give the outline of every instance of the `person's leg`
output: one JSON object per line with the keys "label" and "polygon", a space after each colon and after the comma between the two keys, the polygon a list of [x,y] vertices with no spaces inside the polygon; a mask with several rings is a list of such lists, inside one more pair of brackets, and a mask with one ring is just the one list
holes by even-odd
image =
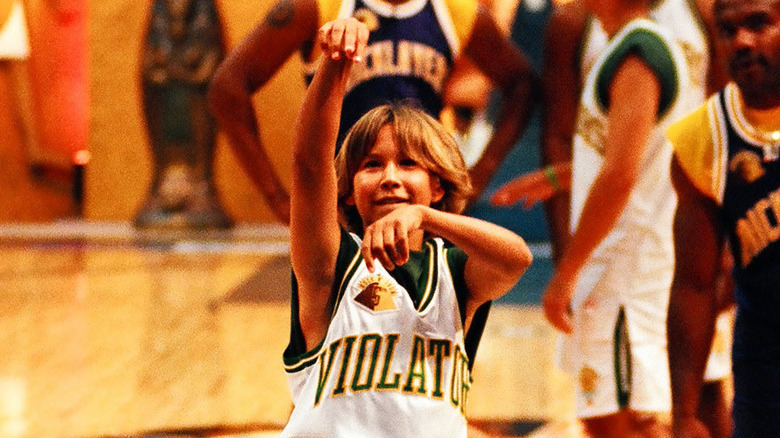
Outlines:
{"label": "person's leg", "polygon": [[730,308],[721,312],[716,321],[715,331],[712,345],[705,371],[704,382],[701,392],[698,413],[698,417],[708,429],[712,438],[730,438],[732,429],[732,421],[730,411],[731,404],[729,386],[729,377],[731,373],[731,334],[733,327],[733,313]]}
{"label": "person's leg", "polygon": [[6,65],[4,69],[8,74],[11,90],[11,102],[16,123],[19,128],[21,137],[29,163],[33,166],[42,164],[45,158],[40,146],[39,133],[36,123],[34,96],[27,60],[9,60],[2,63]]}
{"label": "person's leg", "polygon": [[657,415],[648,413],[639,413],[628,410],[624,410],[615,414],[599,417],[588,418],[582,419],[582,423],[589,438],[667,438],[671,436],[669,426],[660,421]]}
{"label": "person's leg", "polygon": [[631,436],[631,419],[628,411],[621,411],[614,414],[598,417],[584,418],[581,420],[587,435],[590,438],[623,438]]}
{"label": "person's leg", "polygon": [[732,430],[732,423],[726,386],[727,381],[724,379],[719,380],[708,381],[703,384],[700,399],[698,414],[698,418],[705,424],[709,431],[712,438],[730,438]]}

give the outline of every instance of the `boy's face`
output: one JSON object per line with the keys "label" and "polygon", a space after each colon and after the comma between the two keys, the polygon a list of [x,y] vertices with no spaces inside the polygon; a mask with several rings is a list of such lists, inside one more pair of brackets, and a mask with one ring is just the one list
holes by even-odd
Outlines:
{"label": "boy's face", "polygon": [[356,206],[365,227],[371,224],[400,206],[416,204],[429,206],[441,200],[444,194],[439,178],[431,174],[429,170],[413,159],[404,155],[397,144],[390,126],[386,125],[380,129],[376,142],[368,154],[363,160],[353,178],[353,194],[345,200],[347,204]]}

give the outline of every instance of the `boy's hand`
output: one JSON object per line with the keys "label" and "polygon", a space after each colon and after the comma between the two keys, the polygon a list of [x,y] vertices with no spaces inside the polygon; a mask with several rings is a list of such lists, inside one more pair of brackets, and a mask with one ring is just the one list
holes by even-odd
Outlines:
{"label": "boy's hand", "polygon": [[353,17],[344,19],[339,19],[326,23],[319,29],[318,40],[320,47],[324,54],[334,60],[344,58],[352,60],[354,62],[362,62],[369,37],[369,32],[367,26]]}
{"label": "boy's hand", "polygon": [[424,206],[418,205],[406,205],[398,208],[373,223],[365,229],[361,250],[363,257],[370,272],[374,272],[374,258],[386,269],[391,270],[406,263],[409,258],[409,235],[415,231],[419,230],[422,223]]}

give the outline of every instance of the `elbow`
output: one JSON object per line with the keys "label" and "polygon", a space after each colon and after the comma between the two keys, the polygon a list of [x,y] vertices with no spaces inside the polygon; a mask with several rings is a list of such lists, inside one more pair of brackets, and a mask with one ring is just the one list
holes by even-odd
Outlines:
{"label": "elbow", "polygon": [[512,283],[516,283],[528,269],[533,261],[533,255],[530,249],[523,239],[518,237],[518,242],[517,242],[511,246],[511,257],[508,259],[509,263],[507,263],[506,270],[507,276],[512,279]]}
{"label": "elbow", "polygon": [[249,88],[237,75],[223,64],[217,70],[209,83],[206,96],[208,108],[218,121],[222,121],[235,114],[236,109],[244,107],[250,102],[252,93]]}
{"label": "elbow", "polygon": [[528,246],[523,242],[523,244],[516,264],[518,272],[517,273],[517,277],[518,279],[523,275],[533,262],[533,255]]}

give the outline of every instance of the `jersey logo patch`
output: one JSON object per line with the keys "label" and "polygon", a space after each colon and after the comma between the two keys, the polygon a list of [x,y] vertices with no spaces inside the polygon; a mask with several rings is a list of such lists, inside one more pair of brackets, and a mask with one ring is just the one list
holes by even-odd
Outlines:
{"label": "jersey logo patch", "polygon": [[580,370],[579,376],[579,384],[588,405],[593,405],[595,394],[599,377],[595,370],[586,366]]}
{"label": "jersey logo patch", "polygon": [[366,8],[361,8],[354,13],[353,17],[367,26],[369,32],[375,31],[379,26],[379,20],[374,12]]}
{"label": "jersey logo patch", "polygon": [[732,157],[728,165],[729,171],[733,173],[739,181],[745,184],[751,183],[763,176],[765,172],[763,167],[761,158],[755,153],[747,151],[740,151]]}
{"label": "jersey logo patch", "polygon": [[396,305],[393,297],[396,293],[395,288],[389,280],[379,275],[371,275],[361,280],[358,285],[360,292],[355,296],[354,300],[368,309],[374,312],[387,311],[396,309]]}

